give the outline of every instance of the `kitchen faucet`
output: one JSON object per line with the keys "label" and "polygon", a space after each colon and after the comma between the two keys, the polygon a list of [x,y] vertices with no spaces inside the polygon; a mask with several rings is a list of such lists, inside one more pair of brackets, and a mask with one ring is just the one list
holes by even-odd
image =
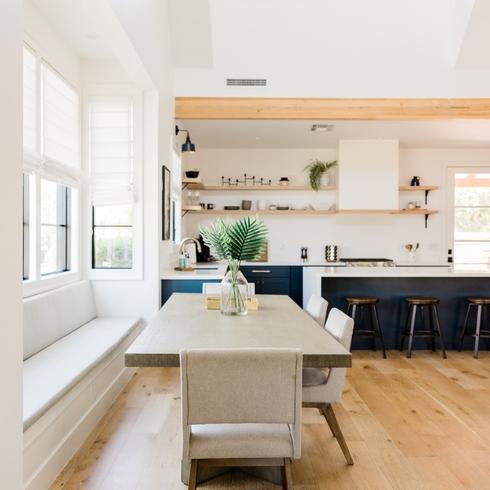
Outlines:
{"label": "kitchen faucet", "polygon": [[184,253],[184,246],[189,242],[195,242],[197,249],[198,253],[202,253],[202,250],[200,242],[196,239],[191,237],[186,237],[181,240],[179,247],[179,256]]}

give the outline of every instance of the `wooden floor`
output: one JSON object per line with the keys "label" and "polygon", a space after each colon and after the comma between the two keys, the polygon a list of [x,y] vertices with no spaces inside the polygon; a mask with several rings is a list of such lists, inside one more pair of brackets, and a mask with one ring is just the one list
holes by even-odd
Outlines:
{"label": "wooden floor", "polygon": [[[438,354],[417,351],[410,361],[397,352],[388,352],[388,360],[383,360],[377,352],[354,352],[353,368],[349,370],[343,401],[334,407],[355,461],[352,467],[346,465],[341,452],[327,425],[315,409],[304,410],[302,459],[293,463],[294,488],[299,490],[336,489],[490,489],[490,352],[482,351],[480,360],[474,360],[469,352],[458,353],[450,352],[446,362]],[[82,448],[54,483],[52,489],[170,490],[187,488],[180,482],[180,403],[178,369],[147,368],[139,370]],[[228,489],[272,490],[279,487],[236,472],[221,477],[199,487],[207,490]]]}

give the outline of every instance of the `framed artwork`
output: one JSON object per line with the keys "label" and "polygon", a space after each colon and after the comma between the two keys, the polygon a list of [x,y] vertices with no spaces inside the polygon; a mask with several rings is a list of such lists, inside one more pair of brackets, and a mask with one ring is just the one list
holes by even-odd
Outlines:
{"label": "framed artwork", "polygon": [[171,206],[171,173],[169,169],[164,165],[162,167],[162,240],[171,240],[171,215],[172,211]]}

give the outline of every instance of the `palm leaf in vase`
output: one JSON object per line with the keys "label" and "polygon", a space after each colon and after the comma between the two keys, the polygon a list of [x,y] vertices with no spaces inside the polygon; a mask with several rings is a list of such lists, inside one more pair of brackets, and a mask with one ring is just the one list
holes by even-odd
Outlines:
{"label": "palm leaf in vase", "polygon": [[212,253],[217,259],[228,261],[229,271],[222,283],[222,289],[227,289],[225,294],[222,290],[221,309],[223,314],[243,315],[247,314],[247,306],[240,291],[239,283],[242,279],[247,284],[245,279],[239,270],[241,261],[251,261],[259,258],[267,243],[267,228],[264,222],[255,217],[248,216],[232,223],[227,223],[220,219],[209,227],[200,227],[200,232],[206,245],[210,248]]}

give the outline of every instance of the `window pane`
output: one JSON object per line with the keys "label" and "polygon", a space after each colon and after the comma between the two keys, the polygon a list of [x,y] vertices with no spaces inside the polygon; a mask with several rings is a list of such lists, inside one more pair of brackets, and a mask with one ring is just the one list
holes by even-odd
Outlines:
{"label": "window pane", "polygon": [[104,227],[94,227],[94,268],[132,268],[132,227]]}
{"label": "window pane", "polygon": [[41,225],[41,274],[43,275],[58,272],[57,255],[58,250],[57,241],[57,227],[49,225]]}
{"label": "window pane", "polygon": [[490,173],[484,172],[480,173],[455,173],[455,202],[454,219],[454,262],[456,267],[461,266],[471,269],[490,269]]}
{"label": "window pane", "polygon": [[123,225],[132,226],[132,205],[120,205],[118,206],[98,206],[94,207],[94,226],[106,225],[105,226]]}
{"label": "window pane", "polygon": [[50,224],[54,225],[58,223],[58,209],[57,205],[58,195],[58,184],[54,182],[47,180],[42,179],[41,182],[41,224]]}
{"label": "window pane", "polygon": [[42,275],[66,271],[70,269],[70,228],[71,202],[71,188],[41,178],[41,221],[40,225],[41,237],[41,252],[40,263]]}

